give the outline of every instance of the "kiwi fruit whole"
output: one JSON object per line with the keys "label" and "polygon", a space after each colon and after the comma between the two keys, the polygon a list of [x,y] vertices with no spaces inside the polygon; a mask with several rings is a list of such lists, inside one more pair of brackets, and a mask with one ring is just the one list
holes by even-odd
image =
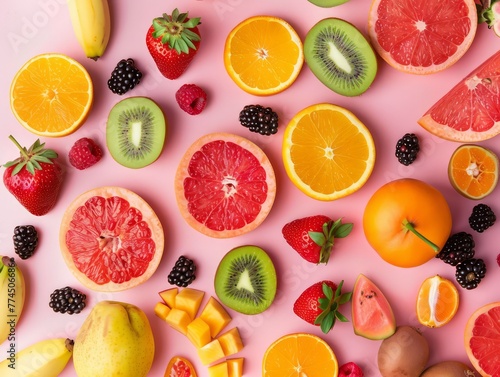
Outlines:
{"label": "kiwi fruit whole", "polygon": [[475,372],[465,364],[461,362],[457,361],[444,361],[433,365],[429,367],[422,373],[420,377],[472,377],[476,376]]}
{"label": "kiwi fruit whole", "polygon": [[215,275],[214,284],[216,293],[221,302],[230,308],[238,312],[245,314],[257,314],[266,310],[272,303],[276,294],[277,282],[276,272],[272,261],[267,253],[262,249],[256,246],[247,245],[238,247],[231,250],[224,256],[220,262]]}
{"label": "kiwi fruit whole", "polygon": [[325,85],[336,93],[346,96],[357,96],[365,92],[375,79],[378,67],[376,55],[371,45],[361,32],[353,24],[338,18],[326,18],[315,24],[308,32],[304,41],[304,54],[306,63],[315,76]]}
{"label": "kiwi fruit whole", "polygon": [[145,97],[130,97],[120,101],[114,105],[109,114],[106,127],[106,142],[108,150],[112,156],[117,162],[126,167],[135,169],[144,167],[154,162],[162,152],[166,136],[167,123],[162,110],[153,100]]}
{"label": "kiwi fruit whole", "polygon": [[383,340],[378,351],[378,366],[382,377],[419,377],[426,366],[429,359],[429,346],[425,337],[416,329],[410,326],[398,326],[395,333],[391,336]]}
{"label": "kiwi fruit whole", "polygon": [[320,6],[318,7],[328,8],[337,6],[347,2],[348,0],[307,0],[310,2],[315,5]]}

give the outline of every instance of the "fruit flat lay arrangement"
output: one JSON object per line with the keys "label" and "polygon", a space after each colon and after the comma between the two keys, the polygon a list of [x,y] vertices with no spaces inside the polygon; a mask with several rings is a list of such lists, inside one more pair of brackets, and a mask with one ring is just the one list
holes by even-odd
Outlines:
{"label": "fruit flat lay arrangement", "polygon": [[500,2],[464,0],[437,1],[353,0],[200,0],[133,3],[110,0],[33,0],[8,4],[0,45],[6,55],[0,80],[1,93],[0,163],[3,179],[0,196],[0,376],[61,377],[284,377],[500,377],[500,275],[499,216],[500,50]]}

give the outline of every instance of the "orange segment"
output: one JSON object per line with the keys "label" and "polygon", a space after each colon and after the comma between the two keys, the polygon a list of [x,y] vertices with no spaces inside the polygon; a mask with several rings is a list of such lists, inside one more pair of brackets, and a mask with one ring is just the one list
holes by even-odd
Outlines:
{"label": "orange segment", "polygon": [[231,31],[226,40],[224,54],[224,64],[229,75],[240,88],[252,94],[259,95],[269,95],[278,93],[289,87],[295,80],[300,72],[304,61],[302,41],[290,24],[280,18],[268,16],[256,16],[244,20]]}
{"label": "orange segment", "polygon": [[11,85],[11,108],[18,121],[26,128],[33,133],[41,136],[52,137],[59,137],[67,135],[77,130],[85,121],[92,105],[93,99],[93,85],[89,74],[82,65],[70,57],[60,54],[43,54],[34,57],[22,66],[14,78]]}
{"label": "orange segment", "polygon": [[491,193],[496,187],[498,180],[498,173],[499,165],[498,158],[491,150],[477,145],[466,144],[460,146],[455,150],[450,159],[448,169],[448,176],[451,184],[459,193],[468,198],[473,199],[482,199]]}
{"label": "orange segment", "polygon": [[282,151],[282,155],[286,172],[293,183],[302,191],[310,197],[320,200],[328,201],[340,198],[353,193],[362,187],[371,174],[375,161],[375,148],[372,136],[369,131],[353,113],[339,106],[328,104],[318,104],[306,108],[293,117],[285,130]]}
{"label": "orange segment", "polygon": [[459,303],[459,297],[457,288],[451,281],[438,275],[425,279],[418,292],[416,309],[419,322],[424,325],[432,328],[436,327],[440,327],[446,324],[453,318],[457,311]]}
{"label": "orange segment", "polygon": [[304,376],[311,377],[338,377],[338,363],[335,354],[329,345],[323,340],[315,335],[304,333],[296,333],[283,336],[272,343],[266,351],[263,358],[263,377],[300,377]]}

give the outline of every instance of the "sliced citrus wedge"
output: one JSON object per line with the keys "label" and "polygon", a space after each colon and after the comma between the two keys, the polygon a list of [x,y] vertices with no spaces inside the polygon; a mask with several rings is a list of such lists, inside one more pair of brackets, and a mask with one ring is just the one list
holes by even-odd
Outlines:
{"label": "sliced citrus wedge", "polygon": [[278,93],[289,87],[295,80],[299,74],[304,61],[303,46],[301,39],[289,23],[282,19],[270,16],[255,16],[242,21],[231,31],[226,40],[224,52],[224,65],[229,75],[239,87],[249,93],[256,95],[270,95]]}
{"label": "sliced citrus wedge", "polygon": [[329,201],[341,198],[353,193],[361,188],[369,178],[373,169],[375,161],[375,145],[371,134],[367,127],[351,112],[341,107],[330,104],[317,104],[304,109],[294,116],[287,126],[284,135],[282,150],[282,157],[287,174],[293,183],[303,192],[310,197],[320,200]]}
{"label": "sliced citrus wedge", "polygon": [[449,280],[438,275],[435,275],[424,280],[418,292],[416,309],[418,321],[424,325],[431,328],[440,327],[448,323],[453,318],[457,311],[459,303],[459,295],[456,286]]}
{"label": "sliced citrus wedge", "polygon": [[60,137],[73,133],[85,122],[93,102],[93,86],[91,78],[86,69],[74,59],[62,54],[51,53],[35,56],[22,66],[13,79],[10,90],[11,96],[11,108],[15,116],[24,127],[35,134],[47,137]]}
{"label": "sliced citrus wedge", "polygon": [[498,158],[491,150],[478,145],[465,144],[458,147],[453,153],[450,159],[448,169],[448,176],[451,184],[459,193],[468,198],[479,200],[489,195],[496,187],[498,180],[499,163]]}

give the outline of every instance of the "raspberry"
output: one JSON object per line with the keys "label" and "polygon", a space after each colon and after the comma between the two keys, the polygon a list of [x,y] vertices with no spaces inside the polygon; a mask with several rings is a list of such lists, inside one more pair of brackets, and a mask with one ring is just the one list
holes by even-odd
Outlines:
{"label": "raspberry", "polygon": [[191,115],[196,115],[201,113],[206,106],[207,96],[203,89],[194,84],[185,84],[179,88],[175,96],[177,102],[181,109]]}
{"label": "raspberry", "polygon": [[496,260],[498,265],[500,266],[500,254],[498,254]]}
{"label": "raspberry", "polygon": [[356,363],[352,362],[348,362],[348,363],[343,364],[339,369],[338,377],[343,377],[347,376],[352,377],[363,377],[364,375],[363,371],[362,370]]}
{"label": "raspberry", "polygon": [[75,143],[69,152],[69,160],[72,166],[80,170],[83,170],[90,167],[96,163],[101,159],[102,155],[102,151],[100,147],[91,139],[87,138],[82,138],[75,142]]}

